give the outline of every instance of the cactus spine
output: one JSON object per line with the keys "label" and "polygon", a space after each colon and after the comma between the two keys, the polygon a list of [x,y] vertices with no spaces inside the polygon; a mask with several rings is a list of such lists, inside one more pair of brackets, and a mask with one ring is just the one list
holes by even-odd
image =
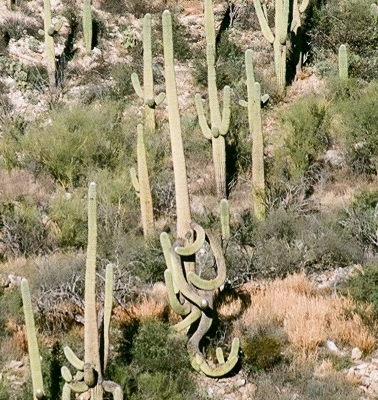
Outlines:
{"label": "cactus spine", "polygon": [[341,44],[338,51],[339,74],[340,81],[341,80],[345,82],[348,80],[348,62],[347,49],[345,45]]}
{"label": "cactus spine", "polygon": [[144,100],[144,126],[147,133],[154,133],[156,125],[155,118],[155,108],[162,103],[165,97],[165,93],[160,93],[158,96],[154,97],[153,78],[152,57],[151,34],[151,14],[145,14],[143,22],[143,80],[144,88],[142,89],[137,73],[132,73],[131,78],[133,87],[137,95]]}
{"label": "cactus spine", "polygon": [[138,174],[139,180],[136,176],[135,168],[130,171],[132,181],[135,189],[140,199],[141,213],[143,231],[145,238],[151,237],[154,233],[154,227],[153,208],[151,191],[150,187],[145,147],[143,127],[140,123],[137,127],[137,154]]}
{"label": "cactus spine", "polygon": [[37,340],[33,313],[30,293],[28,281],[26,279],[22,279],[21,284],[21,290],[25,320],[27,335],[28,348],[30,368],[31,372],[33,389],[33,399],[35,400],[44,398],[44,390],[42,374],[40,357]]}
{"label": "cactus spine", "polygon": [[84,0],[83,7],[83,14],[82,18],[83,30],[85,46],[87,53],[90,53],[92,49],[92,35],[93,37],[92,28],[92,15],[91,4],[91,0]]}
{"label": "cactus spine", "polygon": [[220,198],[226,197],[226,167],[225,136],[228,132],[230,120],[230,88],[227,86],[224,87],[223,96],[223,110],[221,115],[218,99],[218,92],[216,82],[215,55],[215,36],[214,17],[212,4],[212,0],[205,0],[205,29],[207,46],[206,47],[206,54],[208,73],[208,91],[210,111],[210,127],[207,123],[204,113],[201,97],[198,93],[195,97],[195,102],[199,119],[199,123],[203,134],[207,139],[212,141],[213,161],[214,164],[217,193]]}
{"label": "cactus spine", "polygon": [[85,393],[87,399],[96,400],[103,400],[103,391],[112,392],[114,400],[123,400],[123,394],[120,386],[110,381],[103,380],[103,373],[106,367],[108,357],[109,337],[108,335],[112,305],[113,289],[113,270],[111,265],[107,265],[106,272],[104,315],[104,342],[100,344],[98,330],[98,324],[96,308],[96,272],[97,226],[97,215],[96,184],[92,182],[89,186],[88,195],[88,241],[86,267],[85,282],[85,302],[84,361],[80,360],[72,351],[69,347],[64,347],[64,352],[67,359],[73,367],[77,369],[76,373],[73,377],[66,367],[62,367],[62,375],[66,382],[64,390],[66,397],[70,391],[77,393]]}

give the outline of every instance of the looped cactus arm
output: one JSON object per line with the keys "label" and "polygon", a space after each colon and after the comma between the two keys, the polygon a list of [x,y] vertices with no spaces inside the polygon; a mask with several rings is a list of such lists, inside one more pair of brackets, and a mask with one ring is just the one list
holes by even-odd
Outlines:
{"label": "looped cactus arm", "polygon": [[40,357],[36,333],[33,313],[30,293],[28,281],[24,278],[21,282],[21,292],[25,319],[27,338],[29,358],[33,389],[33,399],[44,399],[44,390]]}
{"label": "looped cactus arm", "polygon": [[196,287],[203,290],[214,290],[220,288],[224,283],[226,279],[226,265],[225,261],[220,244],[217,241],[214,235],[207,233],[211,248],[216,262],[218,275],[214,279],[208,280],[200,278],[195,272],[189,271],[187,275],[187,279]]}
{"label": "looped cactus arm", "polygon": [[177,298],[174,289],[172,274],[167,268],[164,273],[165,283],[167,288],[168,296],[169,301],[172,308],[177,314],[184,316],[188,315],[191,311],[191,307],[190,307],[189,303],[185,302],[187,303],[181,304],[180,302]]}
{"label": "looped cactus arm", "polygon": [[190,327],[191,325],[201,317],[201,310],[197,307],[193,305],[192,306],[192,311],[181,321],[173,326],[173,329],[178,332],[179,331],[183,330]]}
{"label": "looped cactus arm", "polygon": [[201,226],[195,223],[191,223],[191,227],[196,234],[196,238],[194,242],[192,244],[185,246],[179,246],[175,247],[175,250],[178,255],[183,256],[189,256],[194,254],[200,250],[204,243],[206,238],[205,231]]}

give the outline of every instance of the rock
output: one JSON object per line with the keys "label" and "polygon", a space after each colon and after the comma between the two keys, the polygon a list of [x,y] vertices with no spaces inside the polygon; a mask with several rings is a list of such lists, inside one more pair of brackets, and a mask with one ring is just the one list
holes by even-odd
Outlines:
{"label": "rock", "polygon": [[330,340],[329,340],[325,342],[326,346],[331,352],[336,353],[340,353],[340,350],[339,350],[334,342]]}
{"label": "rock", "polygon": [[360,360],[362,356],[362,354],[361,350],[357,347],[356,347],[352,349],[351,354],[351,359],[354,360]]}

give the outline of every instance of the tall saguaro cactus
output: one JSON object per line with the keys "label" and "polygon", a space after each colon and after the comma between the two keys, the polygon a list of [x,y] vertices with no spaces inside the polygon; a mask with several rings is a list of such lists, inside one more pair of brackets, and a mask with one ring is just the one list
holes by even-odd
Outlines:
{"label": "tall saguaro cactus", "polygon": [[165,93],[161,92],[156,98],[154,94],[153,79],[152,56],[151,33],[151,14],[145,14],[143,22],[143,83],[144,87],[142,89],[137,73],[132,73],[131,78],[133,87],[138,97],[142,98],[144,102],[144,126],[147,133],[154,133],[156,124],[155,121],[155,108],[162,103],[165,97]]}
{"label": "tall saguaro cactus", "polygon": [[183,145],[176,85],[174,66],[172,26],[172,21],[170,12],[166,10],[162,14],[163,32],[164,60],[166,89],[171,145],[173,164],[176,197],[177,219],[177,237],[183,240],[190,229],[191,218],[190,213],[189,193],[187,184],[186,167]]}
{"label": "tall saguaro cactus", "polygon": [[26,279],[22,279],[21,284],[21,290],[23,305],[26,327],[28,347],[29,359],[32,380],[33,390],[33,400],[39,400],[44,398],[44,390],[42,374],[40,357],[37,340],[32,306],[30,293],[28,281]]}
{"label": "tall saguaro cactus", "polygon": [[137,127],[137,154],[138,176],[136,176],[136,172],[134,168],[130,169],[131,178],[135,189],[140,199],[141,215],[143,231],[145,238],[151,237],[154,233],[154,225],[153,208],[152,197],[147,166],[146,152],[145,148],[143,127],[140,123]]}
{"label": "tall saguaro cactus", "polygon": [[104,340],[100,347],[96,306],[96,272],[97,226],[97,213],[96,186],[93,182],[89,185],[88,196],[88,241],[85,280],[85,306],[84,315],[85,319],[84,342],[84,361],[80,360],[69,347],[64,347],[64,352],[71,365],[77,369],[77,373],[73,376],[67,367],[62,367],[62,375],[66,382],[63,394],[69,399],[71,391],[78,393],[85,393],[86,399],[97,400],[102,400],[104,391],[111,392],[115,400],[123,400],[123,393],[121,387],[112,381],[104,381],[103,374],[107,364],[109,340],[108,335],[112,303],[113,272],[111,264],[107,266],[106,277],[104,313],[104,319],[103,323],[104,329]]}
{"label": "tall saguaro cactus", "polygon": [[265,186],[264,163],[264,152],[262,128],[261,115],[261,93],[260,84],[254,81],[254,77],[252,55],[252,51],[248,48],[245,53],[246,77],[247,90],[248,98],[248,102],[242,101],[239,103],[243,106],[247,107],[248,113],[249,128],[252,138],[252,201],[254,214],[258,220],[263,220],[265,217]]}
{"label": "tall saguaro cactus", "polygon": [[222,198],[226,196],[226,163],[225,136],[228,132],[230,120],[230,90],[229,86],[224,86],[223,97],[223,108],[221,113],[218,98],[218,91],[216,83],[215,52],[216,54],[215,39],[215,35],[214,16],[212,4],[212,0],[205,0],[205,15],[206,51],[206,55],[208,74],[208,92],[210,111],[210,127],[207,123],[203,108],[202,100],[200,95],[196,93],[195,101],[199,122],[202,132],[206,139],[211,140],[212,144],[213,159],[218,198]]}

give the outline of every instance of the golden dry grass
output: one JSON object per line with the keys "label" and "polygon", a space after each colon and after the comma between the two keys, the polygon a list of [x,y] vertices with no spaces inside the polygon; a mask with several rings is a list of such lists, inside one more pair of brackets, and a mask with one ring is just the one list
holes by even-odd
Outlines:
{"label": "golden dry grass", "polygon": [[294,351],[304,357],[309,357],[314,355],[320,345],[329,340],[346,345],[356,346],[364,352],[370,352],[376,344],[376,339],[368,327],[364,325],[360,317],[353,310],[353,303],[351,299],[340,296],[333,296],[315,291],[307,277],[303,273],[289,276],[285,279],[275,281],[258,290],[253,290],[250,285],[245,288],[251,292],[252,298],[252,303],[245,311],[235,326],[237,335],[251,327],[255,327],[275,324],[283,328],[287,335],[291,346]]}

